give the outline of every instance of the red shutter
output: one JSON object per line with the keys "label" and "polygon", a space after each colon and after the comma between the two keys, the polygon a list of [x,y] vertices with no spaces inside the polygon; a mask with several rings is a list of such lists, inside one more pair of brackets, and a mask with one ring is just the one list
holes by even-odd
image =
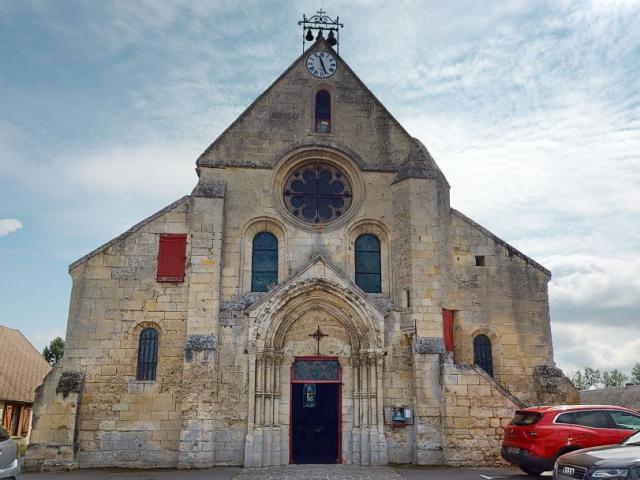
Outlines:
{"label": "red shutter", "polygon": [[31,414],[31,408],[29,407],[23,407],[22,410],[21,437],[25,437],[28,435],[29,431],[30,422]]}
{"label": "red shutter", "polygon": [[160,236],[157,271],[157,281],[164,282],[182,282],[184,279],[186,254],[186,234],[165,234]]}
{"label": "red shutter", "polygon": [[4,409],[3,421],[2,422],[2,426],[11,436],[11,431],[10,431],[13,408],[13,405],[9,404],[6,403]]}
{"label": "red shutter", "polygon": [[453,352],[454,348],[453,322],[453,310],[442,309],[443,321],[443,334],[446,352]]}

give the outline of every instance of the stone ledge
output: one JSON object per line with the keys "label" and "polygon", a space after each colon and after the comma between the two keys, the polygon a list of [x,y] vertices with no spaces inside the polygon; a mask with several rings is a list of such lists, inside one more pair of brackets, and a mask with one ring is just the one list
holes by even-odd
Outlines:
{"label": "stone ledge", "polygon": [[56,387],[56,393],[62,393],[65,398],[71,393],[81,393],[83,385],[84,379],[84,372],[72,372],[63,372],[60,378]]}
{"label": "stone ledge", "polygon": [[212,351],[216,350],[217,346],[217,335],[189,335],[185,343],[185,350],[196,351]]}
{"label": "stone ledge", "polygon": [[219,180],[208,183],[203,183],[199,182],[196,186],[192,192],[191,196],[195,197],[210,198],[224,198],[226,194],[226,182]]}
{"label": "stone ledge", "polygon": [[446,352],[443,338],[433,337],[416,337],[414,344],[414,349],[416,353],[423,354],[441,354]]}

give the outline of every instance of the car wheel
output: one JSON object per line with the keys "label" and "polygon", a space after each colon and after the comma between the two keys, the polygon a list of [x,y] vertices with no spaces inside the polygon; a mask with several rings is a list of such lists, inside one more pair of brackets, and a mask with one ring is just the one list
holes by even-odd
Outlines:
{"label": "car wheel", "polygon": [[540,476],[543,472],[538,470],[532,469],[528,467],[523,466],[519,466],[519,467],[522,471],[528,475],[533,476]]}

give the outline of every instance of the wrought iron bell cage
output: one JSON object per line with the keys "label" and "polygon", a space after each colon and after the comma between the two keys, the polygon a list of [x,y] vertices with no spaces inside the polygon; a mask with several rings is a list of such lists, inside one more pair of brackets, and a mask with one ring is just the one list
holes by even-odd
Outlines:
{"label": "wrought iron bell cage", "polygon": [[315,40],[324,36],[324,32],[328,32],[327,37],[327,41],[329,45],[336,48],[339,55],[339,37],[340,29],[345,26],[339,22],[339,17],[336,17],[335,20],[330,17],[321,9],[316,12],[316,14],[308,18],[303,13],[303,19],[297,23],[302,26],[302,51],[304,52],[307,41],[314,41],[313,31],[317,29],[317,35]]}

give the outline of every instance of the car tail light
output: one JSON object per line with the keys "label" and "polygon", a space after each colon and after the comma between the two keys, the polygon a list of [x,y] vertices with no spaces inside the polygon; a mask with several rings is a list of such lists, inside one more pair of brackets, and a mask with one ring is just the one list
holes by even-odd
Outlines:
{"label": "car tail light", "polygon": [[533,438],[543,438],[553,433],[552,430],[537,429],[539,430],[534,430],[526,432],[527,435]]}

